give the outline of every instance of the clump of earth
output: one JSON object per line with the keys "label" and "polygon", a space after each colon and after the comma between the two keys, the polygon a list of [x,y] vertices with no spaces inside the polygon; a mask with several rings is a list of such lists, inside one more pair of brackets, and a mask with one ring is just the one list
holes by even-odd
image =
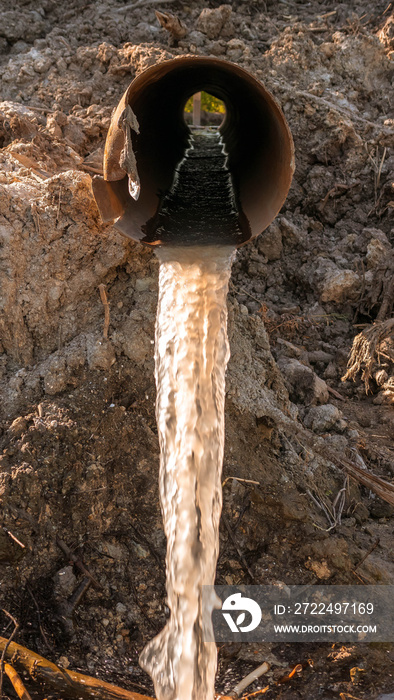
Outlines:
{"label": "clump of earth", "polygon": [[[75,0],[62,5],[52,0],[15,3],[4,0],[0,36],[2,83],[0,110],[0,370],[2,399],[0,409],[0,604],[20,622],[16,641],[62,665],[145,694],[152,694],[151,681],[138,666],[138,653],[166,621],[164,539],[158,497],[159,452],[154,412],[153,348],[158,264],[150,248],[126,240],[113,228],[102,223],[91,192],[91,175],[101,171],[103,145],[113,109],[133,77],[157,62],[182,54],[213,55],[236,62],[262,81],[280,103],[295,139],[296,170],[290,193],[279,216],[263,234],[236,254],[228,302],[231,351],[227,380],[224,506],[217,583],[394,585],[392,484],[394,473],[394,342],[390,323],[393,313],[393,179],[394,169],[392,96],[394,42],[392,8],[386,2],[328,5],[323,2],[201,3],[134,3]],[[267,698],[314,700],[353,697],[374,700],[394,691],[392,644],[273,644],[225,645],[219,649],[218,692],[229,693],[239,679],[267,659],[272,667],[264,679]],[[388,332],[373,353],[367,387],[360,370],[343,382],[354,338],[374,324],[387,323]],[[381,479],[380,494],[345,470],[349,462]],[[75,593],[84,577],[80,562],[96,579],[76,605]],[[29,683],[33,697],[57,697],[52,690]],[[173,15],[168,31],[158,22],[154,10]],[[105,296],[111,309],[108,336],[104,332]],[[9,636],[9,618],[0,618],[1,636]],[[299,663],[303,670],[277,685]]]}

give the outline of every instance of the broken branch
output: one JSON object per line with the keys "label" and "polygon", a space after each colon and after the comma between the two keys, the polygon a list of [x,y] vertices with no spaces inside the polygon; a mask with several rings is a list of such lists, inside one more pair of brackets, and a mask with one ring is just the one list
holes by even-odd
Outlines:
{"label": "broken branch", "polygon": [[32,700],[30,695],[26,689],[20,677],[13,667],[10,664],[6,663],[4,665],[4,670],[10,681],[13,687],[18,696],[22,700]]}
{"label": "broken branch", "polygon": [[[60,692],[70,697],[87,699],[94,698],[98,700],[152,700],[146,696],[124,689],[106,682],[77,672],[60,668],[50,661],[30,650],[0,636],[0,651],[2,648],[4,657],[9,660],[13,659],[14,665],[20,669],[28,672],[33,679],[49,684]],[[23,700],[28,700],[26,695]]]}
{"label": "broken branch", "polygon": [[5,667],[5,660],[7,652],[12,640],[16,633],[19,628],[19,624],[15,618],[7,611],[3,608],[2,611],[5,615],[11,619],[14,624],[14,629],[8,639],[4,639],[4,644],[3,648],[0,644],[0,649],[2,649],[2,653],[0,663],[0,700],[1,700],[3,695],[2,692],[3,679]]}

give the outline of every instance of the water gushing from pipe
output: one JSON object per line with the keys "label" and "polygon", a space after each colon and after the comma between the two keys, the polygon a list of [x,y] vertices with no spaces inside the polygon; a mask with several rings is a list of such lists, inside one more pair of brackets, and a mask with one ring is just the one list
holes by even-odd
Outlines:
{"label": "water gushing from pipe", "polygon": [[218,529],[222,503],[221,482],[224,442],[225,371],[229,357],[226,298],[234,248],[230,246],[205,246],[166,248],[160,249],[159,297],[156,326],[156,374],[157,396],[156,411],[161,453],[160,476],[160,493],[165,533],[167,537],[167,594],[171,617],[163,631],[147,645],[141,656],[141,665],[153,677],[157,700],[213,700],[217,653],[215,644],[204,641],[204,626],[212,624],[210,610],[202,609],[202,586],[214,584],[219,543]]}
{"label": "water gushing from pipe", "polygon": [[[157,419],[161,452],[160,491],[167,545],[167,593],[171,616],[164,630],[142,651],[141,664],[152,675],[158,700],[213,700],[216,663],[216,646],[204,640],[204,631],[212,638],[211,612],[215,602],[202,606],[202,586],[214,583],[218,549],[218,530],[221,507],[221,473],[223,457],[225,372],[228,358],[226,297],[234,248],[257,236],[273,220],[286,198],[294,168],[294,147],[284,116],[272,96],[250,73],[231,63],[214,58],[186,56],[152,66],[133,81],[121,99],[113,115],[106,142],[102,177],[93,178],[93,191],[104,222],[112,222],[125,235],[156,248],[160,261],[159,300],[156,328]],[[183,109],[190,95],[205,89],[226,104],[226,117],[217,134],[191,134],[183,118]]]}

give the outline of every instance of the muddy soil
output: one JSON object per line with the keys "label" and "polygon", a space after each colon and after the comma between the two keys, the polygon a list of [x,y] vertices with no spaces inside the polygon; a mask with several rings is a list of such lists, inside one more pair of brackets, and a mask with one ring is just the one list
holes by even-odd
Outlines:
{"label": "muddy soil", "polygon": [[[153,346],[158,264],[150,249],[132,243],[101,221],[89,187],[92,173],[100,172],[103,146],[112,110],[133,77],[154,63],[187,53],[225,57],[254,73],[278,99],[293,132],[297,171],[285,206],[267,232],[239,251],[233,270],[229,299],[231,353],[227,383],[224,506],[217,583],[267,583],[394,584],[393,535],[394,510],[388,493],[394,477],[394,340],[388,331],[373,355],[368,392],[360,372],[342,382],[354,337],[375,322],[388,322],[393,312],[393,89],[394,22],[392,3],[360,1],[336,4],[287,0],[221,5],[217,2],[165,3],[72,0],[65,4],[50,0],[3,0],[0,33],[1,92],[0,115],[0,379],[1,383],[0,430],[0,604],[21,624],[15,640],[59,664],[150,695],[151,681],[138,667],[138,656],[144,645],[166,622],[164,544],[157,488],[159,452],[154,413]],[[394,650],[391,644],[301,644],[225,645],[219,650],[218,692],[229,693],[239,679],[267,659],[272,667],[249,691],[268,685],[267,698],[314,700],[394,697]],[[349,461],[386,481],[380,491],[346,475]],[[160,26],[154,10],[176,14],[179,39]],[[84,578],[81,561],[96,580],[73,608],[75,593]],[[111,307],[108,339],[103,336],[104,314],[101,284]],[[61,697],[29,680],[28,686],[34,698]],[[346,486],[342,511],[335,510],[336,496]],[[9,620],[1,616],[1,635],[10,635]],[[303,669],[279,683],[299,663]]]}

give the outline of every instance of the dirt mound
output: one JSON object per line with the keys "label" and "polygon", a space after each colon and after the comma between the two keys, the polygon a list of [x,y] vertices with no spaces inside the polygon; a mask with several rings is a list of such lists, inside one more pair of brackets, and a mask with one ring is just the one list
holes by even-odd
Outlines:
{"label": "dirt mound", "polygon": [[[392,333],[385,336],[355,373],[342,383],[354,338],[375,323],[389,323],[393,310],[393,120],[391,111],[393,24],[387,2],[340,4],[330,11],[325,3],[172,3],[170,9],[187,31],[179,40],[159,25],[154,9],[167,10],[167,4],[96,2],[42,0],[39,6],[24,0],[21,10],[5,1],[0,38],[3,89],[0,107],[0,379],[1,383],[0,526],[1,605],[17,617],[21,626],[16,640],[53,660],[129,688],[151,693],[150,679],[138,668],[138,653],[166,620],[164,560],[165,544],[158,501],[158,444],[154,413],[153,347],[158,263],[150,250],[130,242],[101,222],[91,193],[90,176],[101,171],[102,149],[113,108],[133,77],[153,63],[186,53],[219,56],[238,63],[264,82],[281,104],[294,136],[297,169],[289,196],[279,216],[264,234],[238,252],[230,286],[229,309],[231,353],[227,382],[225,485],[218,583],[274,583],[393,584],[392,521],[394,355]],[[242,676],[267,658],[271,664],[269,697],[313,699],[355,696],[369,700],[392,691],[393,646],[278,644],[221,648],[217,689],[227,693]],[[111,312],[108,339],[103,334],[105,312],[99,286],[104,285]],[[82,565],[95,579],[79,602],[76,592],[84,578]],[[303,670],[278,687],[274,682],[299,663]],[[361,375],[368,365],[368,395]],[[35,689],[37,699],[50,691]],[[8,621],[0,620],[6,636]]]}

